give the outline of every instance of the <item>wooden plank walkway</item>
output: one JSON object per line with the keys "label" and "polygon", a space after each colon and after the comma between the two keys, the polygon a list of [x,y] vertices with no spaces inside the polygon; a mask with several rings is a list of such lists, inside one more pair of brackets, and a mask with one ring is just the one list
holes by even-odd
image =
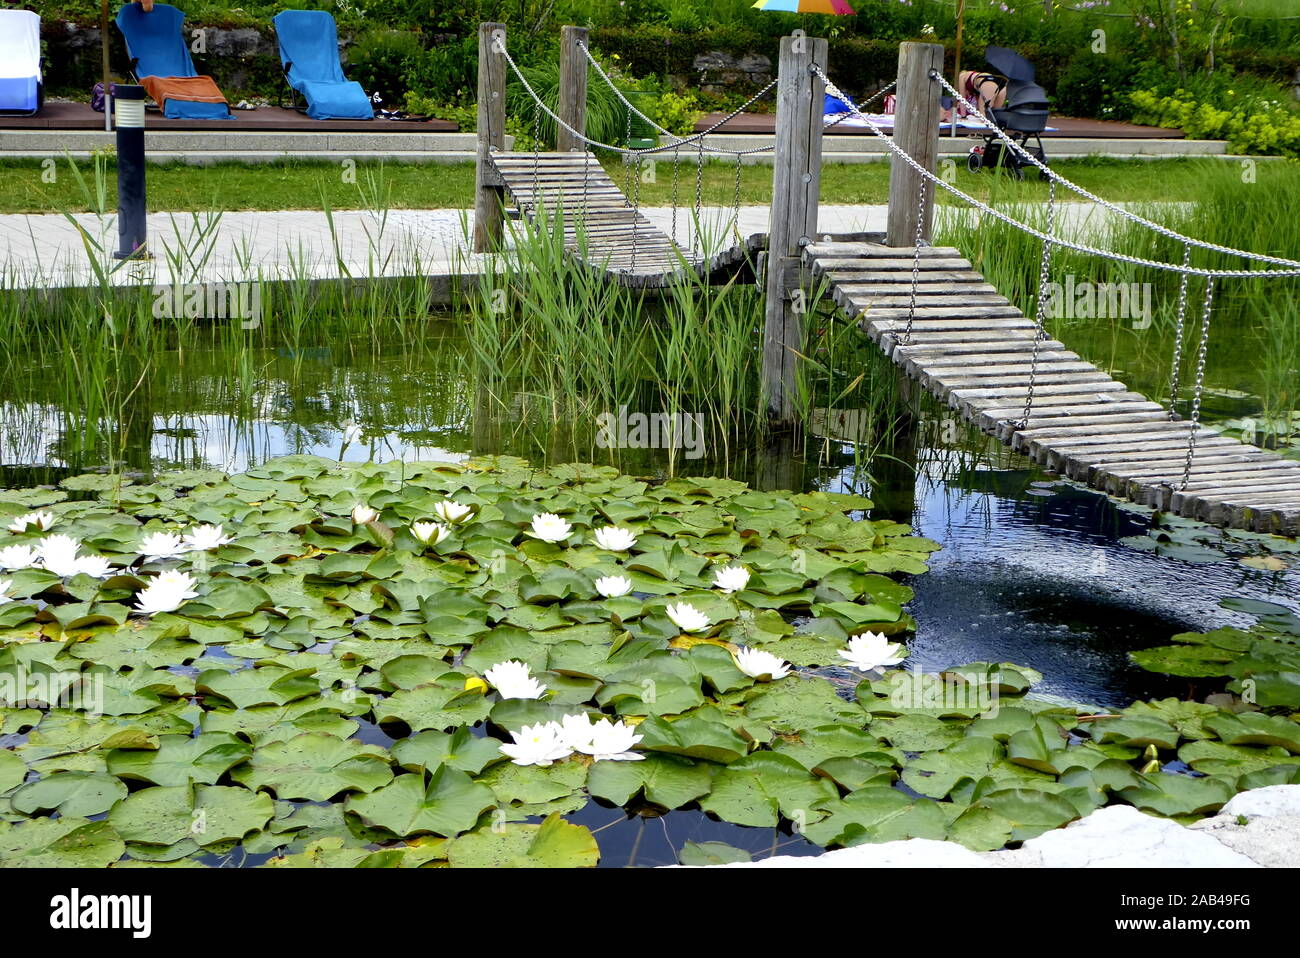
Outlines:
{"label": "wooden plank walkway", "polygon": [[1300,463],[1222,435],[1208,426],[1200,429],[1189,484],[1181,490],[1190,424],[1169,419],[1168,411],[1117,381],[1053,339],[1041,341],[1031,420],[1023,430],[1013,426],[1023,415],[1032,361],[1034,323],[994,289],[955,248],[923,248],[916,310],[910,343],[899,345],[907,323],[915,250],[862,243],[818,243],[806,247],[802,261],[815,280],[827,280],[831,297],[903,371],[967,419],[1049,469],[1105,492],[1217,525],[1294,536],[1300,533]]}
{"label": "wooden plank walkway", "polygon": [[[703,277],[733,270],[755,251],[766,246],[766,235],[754,234],[734,246],[706,258],[680,246],[632,206],[622,190],[590,152],[493,152],[489,157],[504,189],[523,214],[532,218],[538,208],[546,215],[562,215],[566,246],[575,256],[581,256],[588,266],[607,274],[619,284],[636,288],[663,288],[688,271]],[[692,228],[690,211],[683,216],[683,232],[689,234]]]}

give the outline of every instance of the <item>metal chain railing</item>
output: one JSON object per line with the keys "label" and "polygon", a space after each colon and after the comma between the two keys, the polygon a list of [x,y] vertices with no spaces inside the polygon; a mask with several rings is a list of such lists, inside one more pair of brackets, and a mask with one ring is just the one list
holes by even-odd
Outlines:
{"label": "metal chain railing", "polygon": [[[1019,429],[1027,429],[1032,413],[1042,343],[1049,338],[1045,325],[1047,317],[1047,291],[1049,287],[1052,244],[1050,238],[1043,245],[1039,278],[1039,286],[1034,320],[1035,328],[1033,340],[1029,378],[1022,418],[1018,424]],[[1047,215],[1047,232],[1049,237],[1055,235],[1056,197],[1055,183],[1051,182],[1049,189],[1049,201]]]}
{"label": "metal chain railing", "polygon": [[1214,288],[1214,279],[1210,277],[1207,281],[1202,317],[1201,337],[1198,352],[1196,376],[1189,420],[1188,447],[1180,489],[1185,489],[1189,483],[1199,429],[1209,339]]}
{"label": "metal chain railing", "polygon": [[[1181,371],[1182,357],[1185,339],[1185,328],[1190,275],[1184,271],[1180,278],[1180,288],[1176,315],[1175,336],[1170,382],[1170,401],[1169,417],[1171,421],[1180,419],[1177,409],[1178,394],[1181,386]],[[1188,243],[1184,248],[1183,266],[1189,266],[1193,247]]]}
{"label": "metal chain railing", "polygon": [[905,330],[900,345],[907,346],[911,343],[917,300],[924,234],[927,186],[926,180],[920,179],[919,184],[917,207],[917,219],[914,237],[914,252],[911,289],[908,315]]}
{"label": "metal chain railing", "polygon": [[[825,82],[828,92],[849,104],[856,116],[865,122],[873,134],[885,143],[888,149],[911,167],[920,175],[982,213],[1041,241],[1050,239],[1045,233],[970,195],[926,168],[900,147],[870,117],[863,114],[829,78],[821,68],[815,65],[811,68]],[[1223,270],[1177,265],[1097,248],[1061,237],[1051,238],[1055,246],[1106,259],[1159,270],[1214,278],[1268,278],[1300,276],[1300,262],[1294,263],[1295,269],[1275,270]],[[1258,254],[1251,254],[1226,248],[1217,248],[1226,253],[1259,259]],[[1192,242],[1196,245],[1208,245],[1175,234],[1171,232],[1172,238]],[[1292,265],[1292,261],[1280,260],[1284,264]],[[1207,248],[1216,248],[1211,243]]]}
{"label": "metal chain railing", "polygon": [[1268,264],[1300,268],[1300,261],[1235,249],[1186,236],[1106,200],[1063,177],[1013,138],[961,94],[939,73],[932,71],[930,77],[938,83],[973,115],[986,125],[1007,147],[1034,166],[1044,175],[1075,193],[1117,215],[1177,242],[1224,254]]}
{"label": "metal chain railing", "polygon": [[608,75],[602,66],[584,43],[577,44],[597,74],[611,90],[624,107],[658,133],[669,138],[673,145],[680,146],[698,142],[701,151],[722,155],[751,155],[774,150],[774,144],[741,151],[729,150],[706,146],[703,142],[703,137],[718,130],[722,126],[734,119],[761,99],[777,85],[778,79],[773,79],[740,107],[698,134],[685,138],[680,137],[664,128],[634,105]]}

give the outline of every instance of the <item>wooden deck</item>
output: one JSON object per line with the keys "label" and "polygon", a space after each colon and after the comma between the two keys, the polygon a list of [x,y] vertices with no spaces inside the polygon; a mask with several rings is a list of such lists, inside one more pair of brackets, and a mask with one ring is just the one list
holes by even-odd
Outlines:
{"label": "wooden deck", "polygon": [[1199,431],[1189,484],[1181,491],[1190,423],[1170,420],[1168,411],[1117,381],[1053,339],[1041,341],[1032,414],[1024,430],[1014,426],[1023,415],[1032,361],[1035,324],[987,282],[955,248],[924,248],[915,316],[909,345],[898,343],[907,324],[915,250],[862,243],[820,243],[806,247],[803,259],[815,280],[827,280],[831,297],[903,371],[967,419],[1049,469],[1111,494],[1214,524],[1293,536],[1300,533],[1300,463],[1221,435],[1206,426]]}
{"label": "wooden deck", "polygon": [[[1148,139],[1184,139],[1185,133],[1178,129],[1153,127],[1118,121],[1099,120],[1052,116],[1048,122],[1053,129],[1042,133],[1043,138]],[[775,130],[775,113],[743,113],[731,119],[716,130],[719,135],[736,134],[773,134]],[[862,127],[839,125],[826,128],[825,134],[829,136],[871,136],[870,132]],[[701,117],[695,128],[696,132],[711,130],[726,114],[710,113]],[[883,132],[892,133],[892,123],[885,123],[882,127]],[[974,131],[960,131],[960,135],[976,135]],[[943,135],[948,135],[948,130],[943,128]]]}
{"label": "wooden deck", "polygon": [[[705,277],[734,269],[755,250],[765,247],[766,236],[757,233],[716,255],[702,257],[680,246],[631,206],[623,192],[592,153],[572,152],[563,153],[493,152],[490,159],[505,191],[523,215],[533,218],[539,208],[546,216],[562,215],[566,246],[591,268],[605,273],[622,285],[637,288],[665,288],[688,271]],[[692,227],[689,210],[683,213],[683,233],[688,235]]]}
{"label": "wooden deck", "polygon": [[[296,110],[278,106],[265,106],[249,111],[235,109],[232,101],[233,119],[207,120],[169,119],[154,109],[147,112],[146,127],[152,132],[178,131],[249,132],[293,132],[437,133],[456,132],[459,128],[455,122],[434,118],[422,121],[403,121],[386,119],[362,120],[315,120]],[[27,130],[38,131],[61,130],[95,131],[104,129],[104,114],[93,110],[88,101],[48,101],[36,116],[0,116],[0,130]]]}

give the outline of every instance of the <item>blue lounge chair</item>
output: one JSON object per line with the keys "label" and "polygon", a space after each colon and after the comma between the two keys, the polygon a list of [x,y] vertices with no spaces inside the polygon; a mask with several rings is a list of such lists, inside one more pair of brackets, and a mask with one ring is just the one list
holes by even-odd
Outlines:
{"label": "blue lounge chair", "polygon": [[286,10],[276,15],[273,20],[277,35],[282,63],[289,86],[306,98],[306,114],[315,119],[374,119],[373,106],[360,84],[346,79],[340,64],[336,24],[331,14],[322,11]]}
{"label": "blue lounge chair", "polygon": [[233,119],[228,103],[211,77],[197,74],[183,35],[184,13],[169,4],[156,3],[148,13],[138,3],[127,3],[117,14],[116,23],[125,40],[134,75],[152,98],[161,106],[166,117],[177,119]]}
{"label": "blue lounge chair", "polygon": [[40,48],[40,16],[30,10],[0,10],[0,114],[35,115],[43,104],[43,89]]}

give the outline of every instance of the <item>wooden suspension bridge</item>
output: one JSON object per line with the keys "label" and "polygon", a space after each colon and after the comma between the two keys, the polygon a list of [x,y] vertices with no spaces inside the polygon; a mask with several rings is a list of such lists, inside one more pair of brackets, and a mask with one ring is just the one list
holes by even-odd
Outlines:
{"label": "wooden suspension bridge", "polygon": [[[1178,418],[1046,335],[1037,319],[1026,317],[955,249],[930,246],[938,140],[939,88],[932,77],[942,66],[942,47],[918,43],[902,44],[893,143],[915,162],[892,161],[887,233],[876,242],[835,242],[817,233],[826,40],[797,36],[782,39],[778,91],[773,202],[769,233],[710,256],[684,248],[649,222],[600,165],[585,138],[586,30],[564,28],[556,152],[508,152],[504,150],[506,54],[504,25],[487,23],[480,28],[478,200],[476,206],[476,244],[485,252],[501,243],[506,204],[541,223],[562,216],[566,247],[589,267],[633,288],[665,287],[688,273],[705,276],[732,271],[759,248],[766,305],[763,373],[772,417],[779,424],[793,421],[796,366],[803,343],[804,288],[819,284],[904,373],[971,422],[1046,468],[1104,492],[1217,525],[1295,536],[1300,533],[1300,463]],[[677,142],[679,150],[704,149],[703,136]]]}

